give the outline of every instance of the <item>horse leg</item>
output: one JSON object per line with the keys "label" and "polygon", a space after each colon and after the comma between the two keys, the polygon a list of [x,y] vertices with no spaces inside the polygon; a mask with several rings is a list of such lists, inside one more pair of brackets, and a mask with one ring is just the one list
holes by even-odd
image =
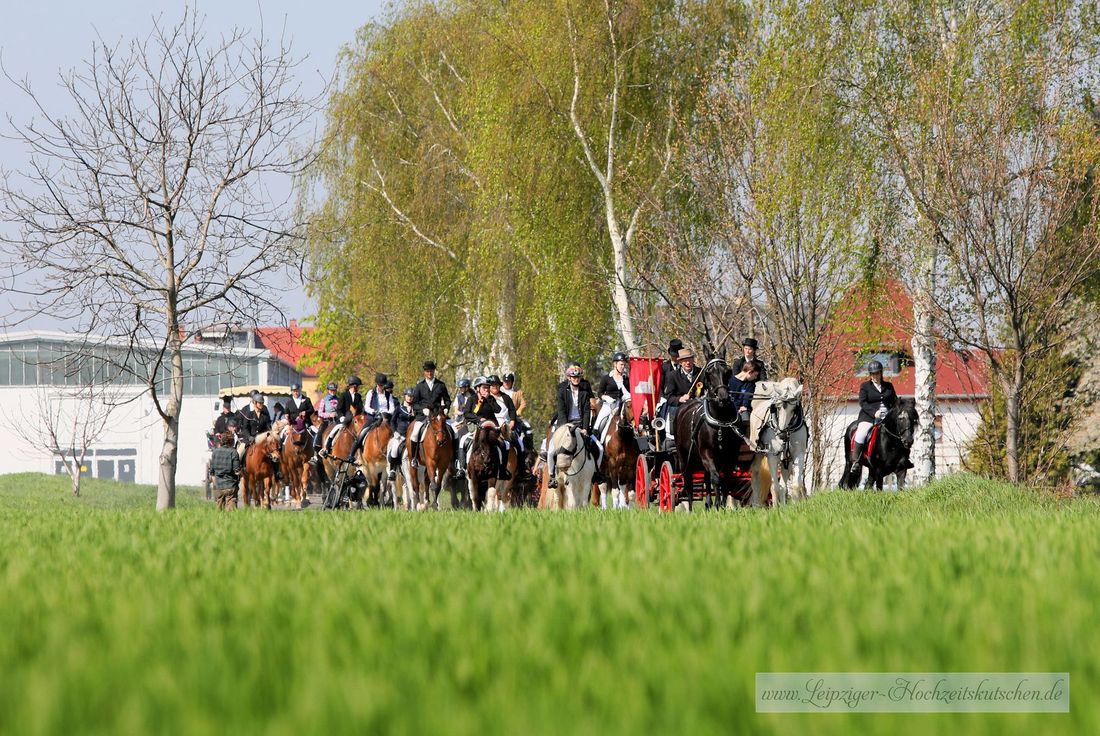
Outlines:
{"label": "horse leg", "polygon": [[899,492],[904,490],[907,474],[907,469],[903,469],[901,470],[895,471],[895,474],[897,482],[897,489]]}
{"label": "horse leg", "polygon": [[784,468],[781,464],[781,459],[778,453],[769,453],[769,469],[773,469],[772,472],[772,493],[774,497],[774,504],[777,506],[788,503],[790,467]]}

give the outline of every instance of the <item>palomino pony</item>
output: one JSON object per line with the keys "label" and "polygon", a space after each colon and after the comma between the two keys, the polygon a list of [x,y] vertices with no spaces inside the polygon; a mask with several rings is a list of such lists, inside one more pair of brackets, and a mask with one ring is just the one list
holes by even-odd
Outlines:
{"label": "palomino pony", "polygon": [[[367,499],[375,498],[379,503],[383,502],[383,491],[384,484],[388,484],[388,480],[384,480],[387,476],[388,469],[387,450],[389,442],[393,435],[393,430],[389,422],[383,420],[370,429],[366,435],[360,453],[363,472],[367,480]],[[389,502],[397,509],[397,499],[396,492],[392,492]]]}
{"label": "palomino pony", "polygon": [[312,466],[308,463],[313,454],[313,446],[309,433],[297,431],[291,426],[286,429],[280,461],[282,474],[289,487],[291,504],[297,508],[301,508],[306,500]]}
{"label": "palomino pony", "polygon": [[681,407],[675,418],[674,433],[685,497],[691,511],[694,494],[694,473],[702,470],[705,474],[709,507],[717,509],[725,506],[730,490],[723,481],[723,475],[728,476],[734,469],[745,441],[737,426],[737,411],[728,388],[732,370],[723,358],[711,357],[700,375],[704,393],[701,398],[691,400]]}
{"label": "palomino pony", "polygon": [[[870,450],[870,458],[866,453],[860,458],[861,466],[868,466],[868,487],[873,484],[877,490],[882,490],[883,478],[892,473],[896,476],[898,490],[903,490],[908,469],[912,467],[909,457],[914,438],[914,434],[919,422],[913,399],[899,400],[898,406],[889,411],[877,430],[877,436]],[[842,478],[841,487],[853,489],[858,487],[862,476],[862,468],[854,474],[848,472],[851,465],[852,437],[858,422],[851,422],[844,435],[845,470]]]}
{"label": "palomino pony", "polygon": [[[789,493],[796,500],[808,495],[804,485],[806,456],[809,434],[801,404],[802,386],[795,378],[789,377],[779,382],[757,382],[753,399],[752,424],[757,440],[758,451],[752,466],[752,505],[758,507],[763,505],[768,495],[772,495],[776,504],[787,503]],[[770,477],[761,470],[766,456]]]}
{"label": "palomino pony", "polygon": [[[411,432],[406,441],[406,456],[409,461],[409,473],[411,484],[411,507],[419,507],[421,500],[420,486],[421,480],[418,465],[424,467],[428,491],[425,495],[426,504],[438,509],[438,496],[453,463],[456,450],[454,435],[444,413],[436,409],[431,415],[419,446],[419,457],[413,457],[412,447],[414,439]],[[452,486],[452,508],[457,508],[457,493]]]}
{"label": "palomino pony", "polygon": [[266,432],[257,436],[255,442],[247,449],[242,477],[245,504],[261,506],[266,509],[270,509],[272,500],[277,491],[276,471],[280,460],[280,450],[277,436],[271,432]]}
{"label": "palomino pony", "polygon": [[546,506],[550,508],[572,510],[586,506],[591,495],[592,479],[596,469],[595,459],[590,456],[584,435],[576,425],[565,423],[556,429],[551,437],[550,448],[556,448],[556,468],[547,468],[547,473],[556,473],[558,488],[546,488]]}
{"label": "palomino pony", "polygon": [[615,491],[612,508],[627,508],[629,500],[633,497],[637,460],[639,453],[632,422],[633,416],[630,398],[625,398],[612,416],[609,423],[604,451],[604,462],[605,472],[608,482],[598,485],[603,505],[607,505],[610,486],[614,485]]}

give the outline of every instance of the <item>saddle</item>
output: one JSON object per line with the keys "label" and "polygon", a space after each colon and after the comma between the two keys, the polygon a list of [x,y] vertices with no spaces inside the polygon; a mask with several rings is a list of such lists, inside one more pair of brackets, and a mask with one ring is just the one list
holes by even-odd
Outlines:
{"label": "saddle", "polygon": [[[875,424],[872,429],[869,435],[863,452],[861,457],[869,462],[875,446],[877,442],[877,438],[882,424]],[[849,454],[855,451],[855,433],[853,432],[850,443]]]}

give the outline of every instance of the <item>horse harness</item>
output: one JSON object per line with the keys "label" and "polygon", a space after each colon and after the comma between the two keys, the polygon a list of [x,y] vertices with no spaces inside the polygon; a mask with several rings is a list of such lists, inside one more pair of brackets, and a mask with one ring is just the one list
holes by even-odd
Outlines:
{"label": "horse harness", "polygon": [[780,464],[783,469],[788,469],[791,461],[790,442],[791,435],[805,426],[805,417],[800,403],[797,407],[791,424],[783,428],[778,427],[778,403],[774,400],[769,404],[768,415],[764,425],[775,431],[777,439],[782,442],[779,454]]}

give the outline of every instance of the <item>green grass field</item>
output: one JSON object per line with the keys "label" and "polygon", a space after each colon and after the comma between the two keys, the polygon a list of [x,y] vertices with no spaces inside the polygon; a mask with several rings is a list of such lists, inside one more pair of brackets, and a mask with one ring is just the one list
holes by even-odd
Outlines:
{"label": "green grass field", "polygon": [[[501,515],[218,511],[186,493],[175,513],[155,514],[152,489],[87,481],[84,498],[70,499],[63,479],[10,475],[0,479],[0,727],[3,733],[161,733],[636,734],[761,733],[1004,734],[1100,733],[1100,504],[1094,499],[1063,501],[962,476],[905,494],[823,493],[804,503],[779,510],[663,515],[652,512],[512,513]],[[1071,714],[756,714],[753,682],[757,671],[1068,671],[1071,676]]]}

